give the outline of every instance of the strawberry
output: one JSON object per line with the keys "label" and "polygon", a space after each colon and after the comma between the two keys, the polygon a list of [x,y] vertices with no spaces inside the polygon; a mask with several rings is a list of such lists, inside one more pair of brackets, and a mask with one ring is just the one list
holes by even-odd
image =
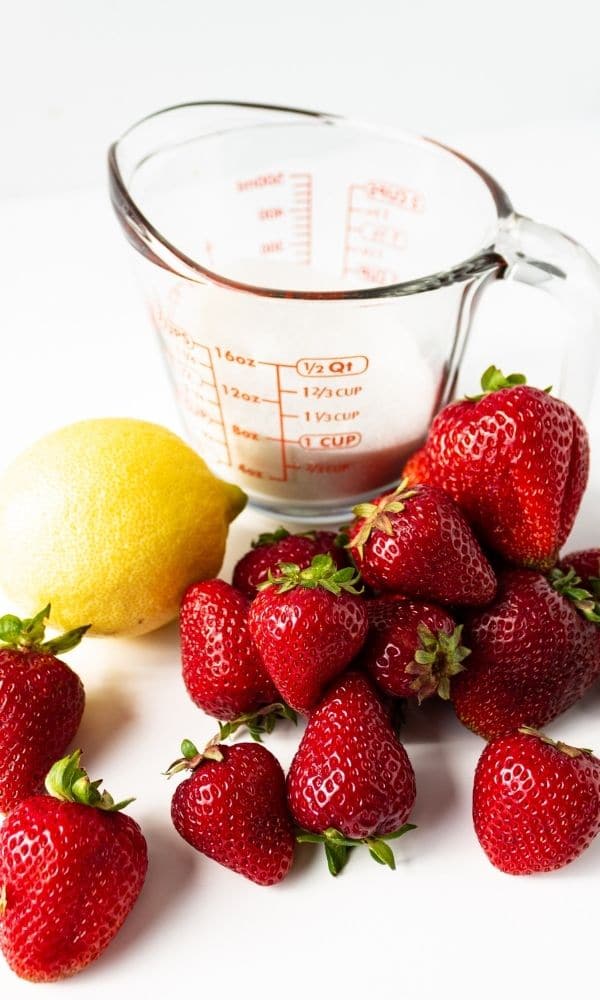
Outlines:
{"label": "strawberry", "polygon": [[337,536],[335,532],[321,530],[292,535],[282,526],[271,533],[263,533],[253,542],[251,549],[237,563],[234,569],[232,582],[234,586],[244,593],[249,599],[253,599],[258,592],[260,584],[267,580],[269,572],[275,573],[280,562],[297,564],[301,569],[307,568],[316,554],[329,554],[339,569],[348,563],[343,546],[336,543]]}
{"label": "strawberry", "polygon": [[429,468],[427,454],[425,448],[421,448],[410,456],[403,469],[401,478],[406,480],[408,486],[412,486],[416,485],[429,483]]}
{"label": "strawberry", "polygon": [[376,498],[372,503],[361,503],[354,508],[355,522],[350,526],[348,547],[364,581],[376,589],[401,592],[405,595],[450,605],[484,605],[493,598],[496,588],[495,575],[463,515],[454,501],[441,490],[425,484],[408,489],[404,479],[395,492]]}
{"label": "strawberry", "polygon": [[292,867],[294,849],[294,835],[286,801],[284,773],[276,759],[264,746],[242,742],[233,746],[211,743],[201,754],[189,740],[184,740],[181,748],[183,757],[173,763],[166,774],[170,775],[182,770],[190,770],[191,774],[178,787],[173,795],[171,812],[173,823],[180,836],[201,853],[258,884],[268,886],[280,882]]}
{"label": "strawberry", "polygon": [[526,723],[541,728],[576,702],[600,674],[600,630],[595,622],[600,620],[589,593],[578,586],[579,578],[554,572],[551,580],[532,570],[510,569],[500,572],[498,595],[493,604],[468,618],[465,629],[465,642],[472,651],[465,671],[453,680],[452,699],[457,716],[467,726],[486,739],[503,735]]}
{"label": "strawberry", "polygon": [[430,483],[446,490],[458,503],[485,543],[511,563],[530,568],[548,569],[555,563],[560,549],[570,532],[587,483],[589,466],[589,447],[587,433],[581,420],[567,404],[538,389],[526,385],[524,376],[515,374],[506,377],[493,365],[482,375],[482,395],[452,403],[443,409],[433,421],[425,447]]}
{"label": "strawberry", "polygon": [[444,700],[450,697],[450,679],[464,669],[463,662],[470,652],[460,644],[462,629],[446,611],[436,605],[409,600],[384,605],[380,602],[376,612],[369,614],[370,629],[367,641],[360,655],[360,662],[368,670],[378,687],[387,695],[404,698],[416,697],[420,702],[437,692]]}
{"label": "strawberry", "polygon": [[319,700],[325,688],[333,678],[344,670],[359,651],[366,637],[368,625],[365,603],[356,588],[358,577],[353,567],[337,569],[330,555],[316,555],[308,568],[301,569],[295,564],[281,563],[278,576],[271,575],[261,586],[261,591],[250,606],[249,628],[267,670],[284,699],[293,709],[307,714]]}
{"label": "strawberry", "polygon": [[367,679],[356,671],[338,680],[311,715],[301,743],[292,762],[287,781],[288,799],[292,815],[303,831],[297,838],[301,842],[323,842],[330,872],[336,876],[347,861],[349,848],[365,843],[373,859],[394,869],[394,855],[387,841],[395,839],[414,827],[406,822],[414,803],[416,792],[414,772],[407,754],[395,733],[386,712]]}
{"label": "strawberry", "polygon": [[56,655],[69,651],[77,645],[89,626],[83,626],[51,640],[44,640],[45,622],[51,613],[50,604],[32,619],[20,619],[11,614],[0,618],[0,812],[8,812],[23,799],[42,790],[45,775],[54,761],[65,752],[77,732],[84,708],[85,696],[81,679]]}
{"label": "strawberry", "polygon": [[206,713],[229,724],[221,728],[222,738],[232,734],[242,724],[246,725],[255,739],[259,739],[262,732],[270,732],[278,717],[296,718],[285,705],[264,667],[248,628],[249,601],[243,594],[224,581],[216,579],[191,585],[184,594],[180,611],[180,633],[183,680],[191,699]]}
{"label": "strawberry", "polygon": [[579,577],[584,587],[600,600],[600,549],[596,548],[574,552],[562,557],[558,567],[566,572],[573,570],[574,574]]}
{"label": "strawberry", "polygon": [[54,764],[46,778],[47,795],[35,795],[24,800],[12,811],[0,829],[0,945],[11,968],[22,978],[37,982],[54,981],[77,973],[100,955],[116,934],[135,903],[143,885],[147,868],[147,847],[139,826],[121,811],[132,799],[115,804],[110,794],[98,790],[101,781],[91,782],[80,765],[80,750]]}
{"label": "strawberry", "polygon": [[492,741],[483,751],[475,773],[473,799],[473,820],[479,842],[493,865],[508,874],[523,875],[556,870],[576,859],[589,845],[600,829],[600,762],[590,751],[554,741],[529,726]]}

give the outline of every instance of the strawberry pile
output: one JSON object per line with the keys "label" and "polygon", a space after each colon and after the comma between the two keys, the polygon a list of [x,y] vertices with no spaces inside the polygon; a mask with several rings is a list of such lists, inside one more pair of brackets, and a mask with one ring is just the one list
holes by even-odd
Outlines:
{"label": "strawberry pile", "polygon": [[[574,522],[588,479],[589,449],[585,427],[566,403],[492,367],[483,375],[481,394],[449,405],[434,420],[424,447],[408,461],[397,489],[354,507],[354,520],[337,535],[322,530],[293,535],[283,528],[261,536],[235,566],[232,585],[218,579],[191,586],[183,598],[180,622],[183,679],[194,703],[219,720],[219,734],[200,752],[188,739],[168,773],[189,772],[172,797],[172,819],[179,834],[199,851],[263,886],[281,882],[293,864],[294,842],[323,844],[330,873],[339,874],[356,846],[364,845],[377,863],[396,867],[391,842],[415,827],[409,821],[416,794],[415,772],[397,731],[395,710],[408,700],[421,707],[435,694],[451,704],[459,721],[487,741],[474,778],[473,817],[476,835],[492,863],[505,872],[523,874],[558,869],[578,856],[600,829],[600,762],[591,753],[548,738],[540,730],[581,698],[600,676],[600,549],[559,556]],[[294,720],[297,712],[308,718],[287,777],[268,749],[245,741],[229,746],[224,741],[244,726],[257,741],[283,717]]]}
{"label": "strawberry pile", "polygon": [[[589,449],[584,425],[565,403],[491,367],[482,378],[482,394],[449,405],[436,416],[423,448],[408,461],[397,488],[354,507],[354,520],[339,533],[319,530],[295,534],[283,528],[261,535],[235,567],[232,584],[219,579],[195,583],[183,595],[180,614],[182,681],[195,705],[218,722],[218,732],[202,750],[186,738],[167,775],[184,774],[172,797],[171,816],[176,832],[197,851],[262,886],[279,884],[292,869],[297,843],[322,845],[330,874],[337,876],[360,846],[379,864],[395,868],[394,842],[408,833],[419,781],[399,734],[404,709],[410,702],[418,715],[435,695],[451,705],[458,721],[486,741],[474,775],[473,820],[476,836],[493,866],[513,875],[557,870],[578,857],[600,830],[600,761],[588,750],[551,739],[540,730],[584,696],[600,676],[600,548],[561,555],[588,481]],[[104,951],[137,901],[147,871],[147,845],[139,826],[123,812],[132,799],[116,803],[80,766],[81,750],[68,753],[84,712],[85,693],[78,675],[58,657],[78,644],[87,627],[45,640],[49,606],[32,618],[0,617],[0,813],[0,947],[16,974],[32,981],[53,981],[80,971]],[[282,720],[297,722],[299,713],[307,722],[287,775],[262,740]],[[254,741],[225,742],[245,730]]]}

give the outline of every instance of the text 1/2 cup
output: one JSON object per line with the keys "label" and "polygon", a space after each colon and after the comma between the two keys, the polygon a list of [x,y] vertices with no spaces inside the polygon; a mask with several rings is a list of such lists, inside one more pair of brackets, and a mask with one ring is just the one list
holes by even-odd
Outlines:
{"label": "text 1/2 cup", "polygon": [[[600,322],[600,268],[587,252],[559,232],[518,215],[497,183],[473,162],[432,140],[359,124],[331,115],[245,104],[197,102],[160,111],[135,124],[109,150],[111,198],[127,238],[136,250],[142,280],[190,440],[217,474],[241,484],[253,502],[283,517],[313,521],[344,518],[352,505],[395,484],[406,459],[422,442],[434,412],[454,395],[475,306],[486,284],[510,277],[545,290],[567,304],[575,332],[553,357],[553,389],[585,412],[597,363]],[[525,354],[545,359],[545,385],[550,347],[533,337],[530,344],[517,343],[513,370],[525,370]]]}

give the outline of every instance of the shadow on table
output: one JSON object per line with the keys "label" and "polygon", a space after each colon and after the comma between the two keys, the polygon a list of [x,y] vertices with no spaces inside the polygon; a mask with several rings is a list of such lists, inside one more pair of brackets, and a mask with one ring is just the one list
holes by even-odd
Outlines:
{"label": "shadow on table", "polygon": [[76,737],[76,743],[84,750],[86,767],[93,769],[93,759],[96,754],[101,752],[110,737],[111,743],[135,721],[135,714],[131,702],[131,696],[116,683],[107,682],[86,695],[86,705],[80,728]]}
{"label": "shadow on table", "polygon": [[144,833],[148,841],[149,857],[148,877],[139,900],[115,939],[111,944],[105,958],[100,960],[98,965],[117,960],[124,954],[132,951],[138,944],[138,939],[154,931],[156,925],[162,924],[169,919],[169,912],[173,906],[180,905],[185,893],[194,890],[194,881],[191,877],[197,855],[175,832],[147,821],[144,824]]}

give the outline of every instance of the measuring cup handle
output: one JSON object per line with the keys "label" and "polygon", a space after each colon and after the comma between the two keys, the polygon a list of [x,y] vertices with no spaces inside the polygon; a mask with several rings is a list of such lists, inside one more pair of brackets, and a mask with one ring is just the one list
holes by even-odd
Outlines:
{"label": "measuring cup handle", "polygon": [[504,279],[515,280],[541,289],[560,301],[572,316],[577,334],[576,339],[569,339],[564,364],[566,384],[575,384],[579,411],[585,416],[591,402],[600,356],[600,265],[581,245],[558,230],[515,213],[504,222],[496,247],[508,264],[500,276]]}

